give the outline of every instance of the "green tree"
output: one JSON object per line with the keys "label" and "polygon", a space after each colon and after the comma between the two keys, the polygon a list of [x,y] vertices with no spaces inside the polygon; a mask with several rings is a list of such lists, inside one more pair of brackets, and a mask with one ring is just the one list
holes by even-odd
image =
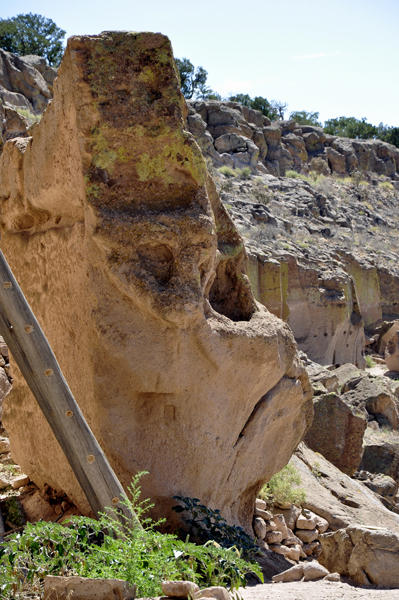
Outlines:
{"label": "green tree", "polygon": [[52,20],[37,14],[30,13],[28,14],[21,14],[8,19],[0,19],[0,47],[9,52],[15,53],[20,56],[32,54],[45,57],[50,65],[54,66],[58,66],[61,60],[63,53],[63,48],[62,41],[66,32],[58,27]]}
{"label": "green tree", "polygon": [[391,144],[399,148],[399,127],[395,127],[383,125],[381,122],[378,128],[378,138]]}
{"label": "green tree", "polygon": [[295,120],[298,124],[306,125],[322,127],[322,123],[318,120],[319,118],[319,112],[309,112],[304,110],[302,111],[294,111],[290,113],[290,119]]}
{"label": "green tree", "polygon": [[188,58],[177,59],[175,61],[179,72],[181,91],[186,99],[190,99],[197,93],[201,93],[201,90],[204,91],[208,74],[206,70],[201,66],[195,67]]}
{"label": "green tree", "polygon": [[375,126],[367,122],[366,117],[360,120],[353,117],[340,117],[327,120],[324,124],[324,131],[329,134],[337,136],[346,137],[354,139],[372,139],[378,137],[378,128]]}
{"label": "green tree", "polygon": [[243,105],[255,110],[259,110],[262,114],[266,116],[273,121],[279,119],[279,112],[277,107],[273,106],[273,100],[271,104],[266,98],[258,96],[254,98],[252,98],[247,94],[240,93],[229,97],[229,100],[232,101],[238,102]]}

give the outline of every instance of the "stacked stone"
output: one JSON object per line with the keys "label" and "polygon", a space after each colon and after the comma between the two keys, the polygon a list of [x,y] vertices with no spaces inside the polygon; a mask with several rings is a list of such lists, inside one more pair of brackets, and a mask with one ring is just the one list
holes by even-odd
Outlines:
{"label": "stacked stone", "polygon": [[297,562],[301,558],[305,558],[309,556],[318,557],[321,551],[318,534],[326,532],[329,527],[328,521],[310,511],[294,505],[273,514],[266,509],[266,502],[257,498],[253,522],[253,527],[257,540],[258,545],[263,549],[269,549],[290,559]]}

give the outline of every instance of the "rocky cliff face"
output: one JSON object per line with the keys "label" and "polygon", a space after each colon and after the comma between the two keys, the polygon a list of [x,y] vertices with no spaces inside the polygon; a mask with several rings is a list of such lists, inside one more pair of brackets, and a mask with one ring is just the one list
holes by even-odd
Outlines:
{"label": "rocky cliff face", "polygon": [[203,101],[189,101],[188,128],[196,138],[205,155],[209,156],[218,167],[223,165],[236,168],[249,167],[253,173],[268,173],[277,177],[285,175],[286,171],[293,169],[298,171],[311,167],[314,160],[318,159],[324,162],[326,171],[342,175],[349,174],[355,171],[370,171],[380,175],[385,175],[399,182],[399,149],[379,140],[354,140],[325,134],[322,128],[298,124],[294,120],[272,122],[259,112],[235,102]]}
{"label": "rocky cliff face", "polygon": [[[143,493],[155,502],[157,515],[168,513],[176,493],[200,498],[205,504],[220,508],[226,517],[251,529],[252,506],[260,485],[285,464],[311,422],[313,412],[308,379],[297,354],[295,341],[289,328],[254,299],[245,271],[247,258],[243,242],[220,200],[196,142],[184,126],[186,107],[179,88],[170,42],[161,34],[109,33],[71,38],[54,86],[54,98],[30,137],[13,139],[6,142],[0,164],[2,215],[2,248],[45,332],[81,408],[124,486],[135,472],[149,470],[143,482]],[[54,438],[21,376],[16,372],[12,399],[5,402],[4,419],[14,456],[35,483],[63,490],[85,512],[88,505]]]}
{"label": "rocky cliff face", "polygon": [[44,58],[32,55],[20,57],[0,49],[0,119],[1,123],[0,138],[0,151],[4,142],[15,137],[27,137],[29,127],[38,120],[52,97],[53,91],[53,83],[57,73],[55,69],[49,66]]}

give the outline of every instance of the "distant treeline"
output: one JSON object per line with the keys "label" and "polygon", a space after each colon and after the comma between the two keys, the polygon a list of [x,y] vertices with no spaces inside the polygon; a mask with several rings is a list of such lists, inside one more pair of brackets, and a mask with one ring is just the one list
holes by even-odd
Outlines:
{"label": "distant treeline", "polygon": [[[230,100],[238,102],[245,106],[259,111],[273,121],[285,118],[285,114],[288,104],[274,100],[269,101],[262,96],[251,97],[247,94],[240,93],[224,98],[206,85],[208,73],[203,67],[195,67],[188,58],[175,59],[179,72],[182,92],[186,99]],[[367,122],[366,118],[359,119],[343,116],[326,120],[323,125],[319,120],[319,113],[302,110],[290,112],[287,118],[295,120],[298,124],[323,127],[325,133],[337,136],[355,139],[380,139],[399,147],[399,127],[389,126],[383,124],[375,125]]]}

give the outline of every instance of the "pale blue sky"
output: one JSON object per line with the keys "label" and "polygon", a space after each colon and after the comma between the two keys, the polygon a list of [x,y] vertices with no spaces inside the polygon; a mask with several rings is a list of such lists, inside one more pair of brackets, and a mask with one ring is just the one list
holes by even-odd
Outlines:
{"label": "pale blue sky", "polygon": [[52,19],[70,35],[99,33],[103,30],[120,29],[139,31],[160,31],[170,37],[176,57],[188,57],[196,65],[202,65],[208,72],[208,84],[224,96],[239,92],[285,101],[289,104],[288,111],[298,110],[319,111],[321,120],[341,116],[365,117],[371,122],[399,126],[399,0],[269,0],[205,0],[193,2],[186,0],[69,0],[62,2],[58,0],[0,0],[0,17],[5,18],[28,12],[38,13]]}

